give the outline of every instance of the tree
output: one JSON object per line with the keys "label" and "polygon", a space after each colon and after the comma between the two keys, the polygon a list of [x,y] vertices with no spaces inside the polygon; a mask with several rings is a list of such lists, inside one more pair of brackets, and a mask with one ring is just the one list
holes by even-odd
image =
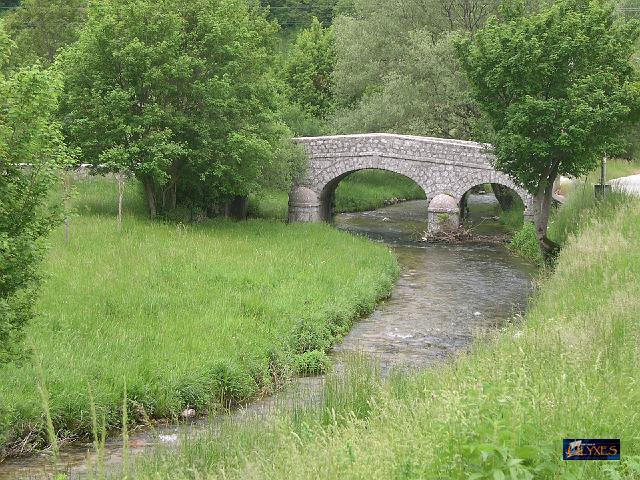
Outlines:
{"label": "tree", "polygon": [[254,189],[264,171],[274,163],[279,140],[288,132],[279,119],[280,101],[278,87],[270,68],[270,61],[275,49],[277,26],[266,20],[258,8],[237,0],[114,0],[93,3],[90,8],[88,22],[78,41],[62,55],[60,64],[66,85],[62,108],[66,135],[71,144],[80,148],[83,162],[105,166],[111,170],[132,172],[143,184],[150,215],[180,206],[204,208],[212,214],[215,206]]}
{"label": "tree", "polygon": [[511,175],[534,195],[536,232],[543,251],[548,252],[552,246],[546,236],[554,182],[558,175],[578,176],[593,169],[606,151],[612,154],[624,126],[637,115],[640,105],[640,91],[637,75],[629,61],[640,31],[637,22],[624,23],[615,17],[613,6],[601,0],[560,0],[546,9],[534,15],[514,15],[501,22],[494,18],[473,37],[459,43],[460,58],[474,88],[475,99],[487,115],[494,130],[493,141],[497,168]]}
{"label": "tree", "polygon": [[336,0],[261,0],[263,5],[269,7],[271,15],[276,18],[281,26],[286,29],[290,29],[309,26],[312,22],[313,18],[318,18],[324,25],[331,25],[336,8],[340,3],[339,12],[347,8],[345,0],[340,1]]}
{"label": "tree", "polygon": [[470,93],[470,87],[458,61],[453,42],[454,34],[444,35],[435,43],[421,31],[415,31],[410,40],[412,47],[398,62],[394,71],[387,74],[382,83],[376,90],[365,94],[355,107],[344,107],[337,112],[333,124],[337,130],[343,133],[374,132],[385,132],[462,139],[470,139],[479,135],[480,113]]}
{"label": "tree", "polygon": [[7,29],[17,46],[12,63],[20,65],[28,65],[39,61],[45,66],[52,64],[58,51],[63,47],[72,43],[77,39],[79,31],[84,23],[86,16],[86,8],[87,0],[23,0],[18,8],[11,11],[6,17]]}
{"label": "tree", "polygon": [[54,120],[61,83],[55,74],[34,67],[28,67],[9,74],[4,73],[13,47],[0,22],[0,364],[16,358],[21,351],[19,342],[25,325],[34,315],[33,307],[39,279],[39,265],[44,252],[43,240],[60,219],[59,210],[62,203],[53,199],[51,192],[58,179],[58,172],[67,162],[67,155],[59,125]]}
{"label": "tree", "polygon": [[313,18],[311,26],[300,32],[291,50],[285,69],[285,78],[289,88],[291,100],[299,105],[307,114],[317,118],[325,118],[333,107],[333,88],[332,75],[335,64],[335,39],[331,29],[325,29],[317,18]]}
{"label": "tree", "polygon": [[498,0],[379,0],[375,2],[356,0],[352,11],[335,19],[333,26],[336,38],[337,64],[334,72],[336,113],[331,122],[339,133],[381,131],[466,139],[477,136],[479,113],[471,96],[467,80],[463,73],[453,45],[454,32],[473,30],[482,26],[487,16],[495,11]]}

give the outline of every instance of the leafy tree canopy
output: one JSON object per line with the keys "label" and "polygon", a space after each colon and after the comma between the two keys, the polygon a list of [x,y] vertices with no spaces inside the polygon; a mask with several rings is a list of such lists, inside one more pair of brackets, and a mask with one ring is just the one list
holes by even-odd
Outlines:
{"label": "leafy tree canopy", "polygon": [[7,66],[14,47],[0,21],[0,365],[17,357],[21,351],[19,341],[23,327],[34,315],[33,309],[39,276],[38,268],[44,251],[43,240],[60,218],[58,214],[61,203],[54,200],[51,195],[52,187],[57,183],[59,169],[64,166],[68,157],[59,126],[53,119],[58,106],[58,96],[62,86],[59,78],[51,72],[43,71],[36,67],[29,67],[7,74]]}
{"label": "leafy tree canopy", "polygon": [[81,148],[83,161],[133,173],[143,182],[151,215],[181,205],[208,209],[235,196],[246,194],[256,188],[262,175],[275,163],[279,140],[289,133],[279,120],[279,88],[270,66],[277,38],[277,26],[269,22],[258,9],[238,0],[110,0],[91,4],[88,22],[77,43],[62,55],[60,66],[64,73],[66,88],[62,109],[68,141]]}
{"label": "leafy tree canopy", "polygon": [[499,0],[378,0],[374,2],[355,0],[352,11],[335,19],[334,26],[336,38],[337,60],[334,76],[336,102],[339,108],[332,122],[340,133],[382,131],[461,138],[465,139],[474,136],[479,115],[470,96],[467,81],[462,71],[452,43],[452,32],[473,31],[482,26],[488,16],[496,11]]}
{"label": "leafy tree canopy", "polygon": [[339,13],[348,8],[346,0],[262,0],[262,5],[269,7],[271,16],[276,19],[283,28],[288,29],[292,29],[306,27],[310,25],[314,17],[318,19],[325,25],[330,25],[333,19],[335,13]]}
{"label": "leafy tree canopy", "polygon": [[314,18],[310,27],[300,32],[289,54],[286,66],[285,78],[289,88],[291,100],[299,104],[308,115],[319,118],[325,118],[333,107],[333,88],[332,75],[335,64],[335,39],[331,29],[325,29],[318,19]]}
{"label": "leafy tree canopy", "polygon": [[39,61],[44,65],[50,65],[54,60],[59,49],[77,40],[79,30],[85,22],[87,0],[23,0],[18,8],[12,10],[6,15],[7,29],[16,44],[16,50],[11,63],[21,65],[28,65]]}
{"label": "leafy tree canopy", "polygon": [[591,170],[606,152],[613,153],[619,146],[619,136],[625,125],[637,115],[640,109],[640,90],[637,75],[630,62],[640,30],[637,22],[623,22],[615,15],[613,6],[601,0],[561,0],[534,15],[522,15],[520,9],[513,8],[514,14],[502,21],[495,18],[473,36],[459,43],[460,58],[472,84],[475,99],[489,118],[494,132],[493,140],[498,168],[510,174],[536,196],[538,237],[544,243],[554,181],[557,175],[579,175]]}

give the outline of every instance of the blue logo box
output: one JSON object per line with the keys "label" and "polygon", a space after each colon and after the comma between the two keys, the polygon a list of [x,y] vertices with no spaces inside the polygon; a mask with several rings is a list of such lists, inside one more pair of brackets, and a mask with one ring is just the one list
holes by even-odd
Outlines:
{"label": "blue logo box", "polygon": [[621,448],[620,439],[563,439],[563,460],[571,461],[574,460],[620,460],[620,452]]}

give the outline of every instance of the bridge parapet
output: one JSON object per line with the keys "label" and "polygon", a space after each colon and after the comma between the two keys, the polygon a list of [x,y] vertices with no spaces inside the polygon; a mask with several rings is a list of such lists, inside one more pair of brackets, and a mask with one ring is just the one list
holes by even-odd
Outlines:
{"label": "bridge parapet", "polygon": [[321,137],[299,137],[294,140],[304,146],[308,156],[316,162],[322,162],[323,158],[332,161],[342,157],[374,156],[453,165],[459,164],[491,169],[493,159],[489,145],[473,142],[457,140],[387,134],[359,134]]}

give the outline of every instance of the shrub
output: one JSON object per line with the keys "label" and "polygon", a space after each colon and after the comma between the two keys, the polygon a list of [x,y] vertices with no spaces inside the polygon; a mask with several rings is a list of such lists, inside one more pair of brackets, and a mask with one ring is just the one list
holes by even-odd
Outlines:
{"label": "shrub", "polygon": [[329,368],[331,363],[329,358],[325,352],[317,350],[314,350],[298,355],[295,360],[296,373],[300,375],[317,375],[325,373]]}
{"label": "shrub", "polygon": [[514,235],[509,246],[510,249],[516,254],[531,261],[537,265],[543,265],[543,258],[536,235],[535,226],[532,222],[525,222],[521,229]]}

